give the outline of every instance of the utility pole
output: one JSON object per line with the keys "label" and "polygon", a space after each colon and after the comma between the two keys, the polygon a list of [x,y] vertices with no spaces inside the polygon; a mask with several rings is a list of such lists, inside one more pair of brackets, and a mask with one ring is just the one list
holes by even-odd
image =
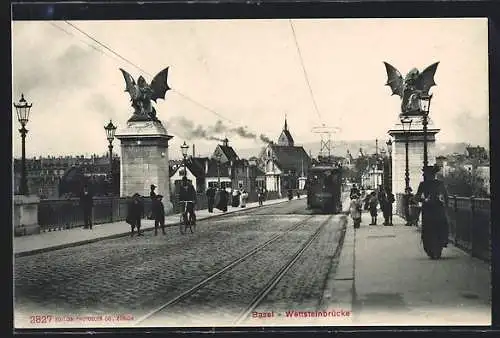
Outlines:
{"label": "utility pole", "polygon": [[329,161],[331,157],[332,146],[331,137],[332,134],[340,131],[340,127],[331,127],[327,126],[324,124],[320,125],[322,126],[314,127],[312,130],[313,133],[320,134],[321,139],[320,140],[320,154],[323,158],[327,154]]}

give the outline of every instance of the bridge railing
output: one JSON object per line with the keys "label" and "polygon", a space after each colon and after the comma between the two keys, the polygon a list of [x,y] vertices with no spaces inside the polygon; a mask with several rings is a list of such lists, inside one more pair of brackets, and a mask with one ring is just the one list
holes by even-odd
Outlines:
{"label": "bridge railing", "polygon": [[[491,261],[491,210],[490,199],[470,197],[466,197],[450,196],[447,212],[449,227],[449,240],[456,246],[471,254],[473,256],[486,261]],[[396,214],[405,219],[405,203],[404,194],[397,194],[396,199]]]}
{"label": "bridge railing", "polygon": [[[51,199],[41,200],[38,206],[38,223],[42,232],[68,229],[84,226],[83,212],[78,198],[69,198],[64,200],[58,199]],[[92,218],[93,224],[102,224],[126,220],[128,199],[124,197],[94,197],[93,202]],[[203,193],[197,193],[197,199],[196,210],[207,209],[208,207],[207,196]],[[181,207],[178,195],[171,195],[171,201],[173,205],[172,214],[181,213]],[[151,211],[151,199],[148,197],[143,197],[144,207],[144,216],[147,217]],[[268,192],[266,196],[266,200],[278,199],[281,198],[277,192]],[[253,192],[249,194],[248,203],[257,202],[257,194]]]}

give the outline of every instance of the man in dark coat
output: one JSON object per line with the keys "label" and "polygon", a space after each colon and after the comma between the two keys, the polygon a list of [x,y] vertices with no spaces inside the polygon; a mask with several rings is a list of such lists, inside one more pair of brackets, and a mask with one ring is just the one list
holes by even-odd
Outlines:
{"label": "man in dark coat", "polygon": [[179,194],[179,201],[182,202],[187,201],[191,201],[191,203],[187,203],[186,208],[190,219],[193,220],[193,224],[197,223],[196,222],[195,208],[196,200],[196,191],[193,185],[189,182],[188,181],[186,176],[182,177],[182,181]]}
{"label": "man in dark coat", "polygon": [[384,217],[386,221],[385,225],[389,226],[393,226],[393,220],[392,222],[393,212],[393,203],[395,202],[395,198],[394,194],[390,191],[388,191],[386,195],[386,205],[384,209]]}
{"label": "man in dark coat", "polygon": [[155,221],[155,235],[156,237],[158,231],[158,227],[161,226],[162,232],[164,236],[165,234],[165,214],[164,205],[162,202],[163,195],[156,195],[154,201],[153,199],[152,208],[152,214],[153,218]]}
{"label": "man in dark coat", "polygon": [[215,201],[215,197],[216,193],[215,188],[214,188],[211,186],[207,189],[206,194],[207,198],[208,208],[209,213],[213,213],[213,209]]}
{"label": "man in dark coat", "polygon": [[360,194],[360,192],[356,185],[357,184],[353,184],[353,185],[350,191],[350,199],[355,199],[359,198]]}
{"label": "man in dark coat", "polygon": [[423,227],[422,236],[427,227],[436,227],[436,234],[440,237],[443,247],[446,247],[448,242],[448,225],[445,207],[448,205],[448,195],[444,183],[436,178],[436,174],[439,170],[439,167],[435,166],[428,166],[424,168],[424,181],[420,183],[416,194],[415,199],[422,201],[422,229]]}
{"label": "man in dark coat", "polygon": [[[151,184],[150,187],[151,191],[150,189],[151,206],[156,199],[156,194],[155,190],[156,186],[153,184]],[[152,212],[152,209],[149,213],[148,218],[149,219],[154,219]]]}
{"label": "man in dark coat", "polygon": [[140,230],[141,226],[141,219],[144,213],[144,206],[142,201],[142,197],[137,193],[135,193],[129,202],[128,206],[126,222],[131,225],[131,236],[133,236],[135,227],[137,231],[138,236],[143,236]]}
{"label": "man in dark coat", "polygon": [[92,215],[93,201],[93,197],[87,185],[84,185],[83,189],[80,196],[80,205],[82,208],[83,212],[84,224],[84,228],[87,229],[92,229]]}

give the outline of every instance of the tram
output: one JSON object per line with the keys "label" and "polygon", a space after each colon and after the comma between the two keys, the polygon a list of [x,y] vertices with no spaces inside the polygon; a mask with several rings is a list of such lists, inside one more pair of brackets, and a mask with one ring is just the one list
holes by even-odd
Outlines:
{"label": "tram", "polygon": [[309,169],[306,185],[307,197],[307,207],[310,209],[333,214],[342,212],[341,192],[342,178],[342,169],[336,166],[327,164],[323,164],[314,166]]}

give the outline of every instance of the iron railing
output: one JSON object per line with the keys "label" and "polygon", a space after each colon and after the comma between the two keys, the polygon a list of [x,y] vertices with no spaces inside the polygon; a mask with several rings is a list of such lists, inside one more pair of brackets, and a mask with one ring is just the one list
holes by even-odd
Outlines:
{"label": "iron railing", "polygon": [[[38,223],[42,232],[47,232],[74,228],[84,226],[83,211],[78,198],[69,198],[67,199],[53,199],[41,200],[38,206]],[[126,220],[128,199],[117,197],[94,197],[93,201],[92,216],[92,220],[93,224],[102,224]],[[206,209],[208,207],[207,198],[204,193],[198,193],[197,196],[196,210]],[[181,212],[181,206],[178,195],[172,195],[170,199],[173,205],[173,209],[171,214],[176,214]],[[144,217],[149,216],[151,209],[151,199],[148,197],[143,197],[144,207]],[[266,196],[266,200],[272,200],[281,198],[277,192],[267,192]],[[253,192],[249,194],[248,203],[257,202],[257,193]],[[228,201],[230,206],[231,200]]]}
{"label": "iron railing", "polygon": [[[465,197],[451,196],[448,203],[447,212],[449,227],[449,240],[456,246],[476,257],[488,262],[491,261],[491,210],[490,199],[483,198]],[[405,219],[405,209],[404,194],[397,194],[396,199],[396,214]]]}

